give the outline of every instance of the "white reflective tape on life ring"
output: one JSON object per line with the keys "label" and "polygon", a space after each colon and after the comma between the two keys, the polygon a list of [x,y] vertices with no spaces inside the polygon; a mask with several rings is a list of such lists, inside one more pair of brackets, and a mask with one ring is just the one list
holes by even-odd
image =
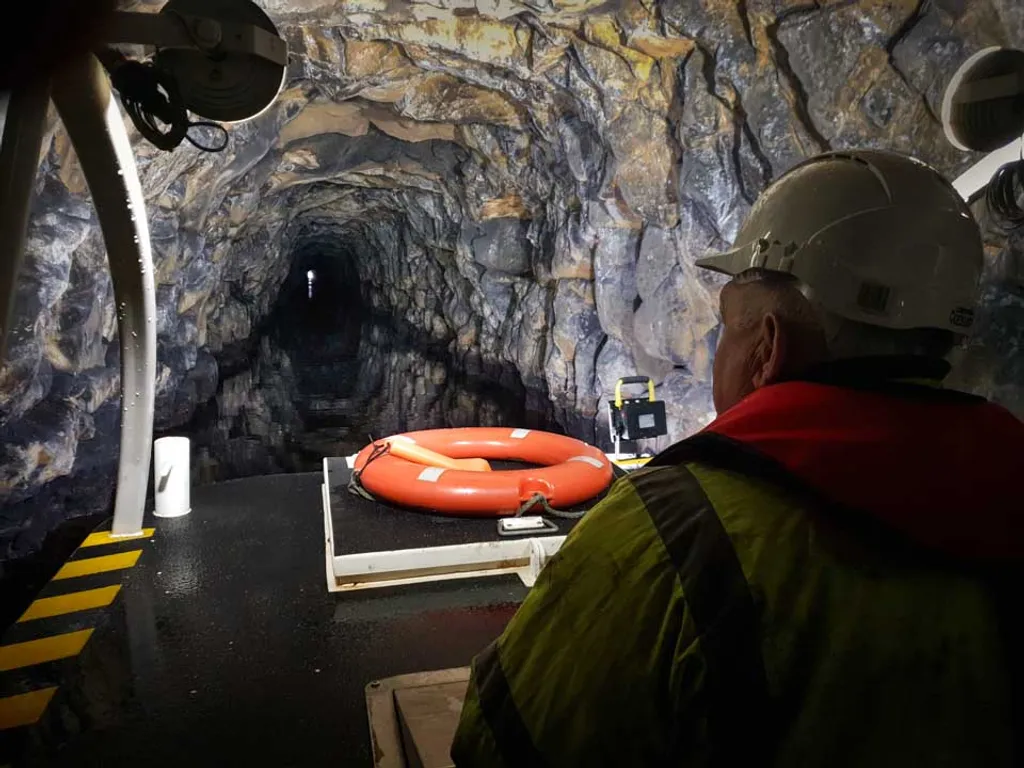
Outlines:
{"label": "white reflective tape on life ring", "polygon": [[416,444],[416,441],[412,438],[405,435],[395,435],[385,439],[388,441],[394,441],[405,442],[413,444]]}
{"label": "white reflective tape on life ring", "polygon": [[589,456],[581,455],[569,459],[569,461],[582,462],[589,464],[594,467],[600,469],[604,468],[605,463],[593,457]]}
{"label": "white reflective tape on life ring", "polygon": [[530,434],[531,430],[527,429],[516,429],[511,433],[510,437],[513,439],[524,439]]}
{"label": "white reflective tape on life ring", "polygon": [[446,470],[444,468],[436,467],[427,467],[422,470],[417,479],[426,482],[432,482],[436,483]]}

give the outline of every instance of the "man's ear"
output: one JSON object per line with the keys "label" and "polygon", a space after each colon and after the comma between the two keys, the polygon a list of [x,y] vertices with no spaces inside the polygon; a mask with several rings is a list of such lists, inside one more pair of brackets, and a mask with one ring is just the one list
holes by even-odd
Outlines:
{"label": "man's ear", "polygon": [[758,332],[758,337],[755,347],[755,356],[752,382],[755,388],[760,388],[781,381],[786,359],[786,339],[784,330],[778,317],[773,313],[768,313],[763,316]]}

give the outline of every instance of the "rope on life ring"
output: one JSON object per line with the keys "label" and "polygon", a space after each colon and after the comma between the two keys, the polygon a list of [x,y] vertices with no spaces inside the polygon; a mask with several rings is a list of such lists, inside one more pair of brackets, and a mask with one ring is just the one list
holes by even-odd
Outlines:
{"label": "rope on life ring", "polygon": [[586,510],[582,510],[574,512],[554,509],[549,503],[546,496],[542,493],[537,492],[520,506],[515,512],[514,517],[520,517],[537,506],[541,506],[545,514],[558,518],[565,519],[577,519],[581,518],[586,514]]}
{"label": "rope on life ring", "polygon": [[359,470],[354,468],[351,472],[347,488],[349,492],[359,496],[370,501],[376,502],[379,500],[369,492],[363,485],[361,481],[361,476],[363,472],[372,462],[390,452],[390,444],[385,442],[383,443],[373,443],[374,448],[366,462]]}

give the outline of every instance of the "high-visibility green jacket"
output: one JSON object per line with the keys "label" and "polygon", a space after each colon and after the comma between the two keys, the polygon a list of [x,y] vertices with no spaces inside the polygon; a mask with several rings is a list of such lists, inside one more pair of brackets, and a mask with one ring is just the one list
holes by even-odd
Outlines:
{"label": "high-visibility green jacket", "polygon": [[800,381],[759,390],[700,434],[655,459],[654,466],[623,478],[575,529],[545,569],[503,635],[477,658],[452,753],[456,766],[900,766],[1009,766],[1021,760],[1013,734],[1019,725],[1021,593],[1001,595],[1024,552],[1024,426],[1005,411],[978,399],[896,384],[881,391]]}

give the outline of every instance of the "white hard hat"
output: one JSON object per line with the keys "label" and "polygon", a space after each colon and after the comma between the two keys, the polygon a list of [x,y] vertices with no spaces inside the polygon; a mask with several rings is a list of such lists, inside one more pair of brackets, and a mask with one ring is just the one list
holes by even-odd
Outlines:
{"label": "white hard hat", "polygon": [[941,174],[923,162],[897,153],[865,150],[827,153],[805,161],[776,180],[758,199],[745,223],[732,250],[698,260],[697,265],[733,276],[754,268],[789,274],[800,280],[808,296],[831,312],[852,320],[893,329],[936,328],[964,334],[973,326],[978,283],[983,265],[983,247],[979,228],[964,200]]}

